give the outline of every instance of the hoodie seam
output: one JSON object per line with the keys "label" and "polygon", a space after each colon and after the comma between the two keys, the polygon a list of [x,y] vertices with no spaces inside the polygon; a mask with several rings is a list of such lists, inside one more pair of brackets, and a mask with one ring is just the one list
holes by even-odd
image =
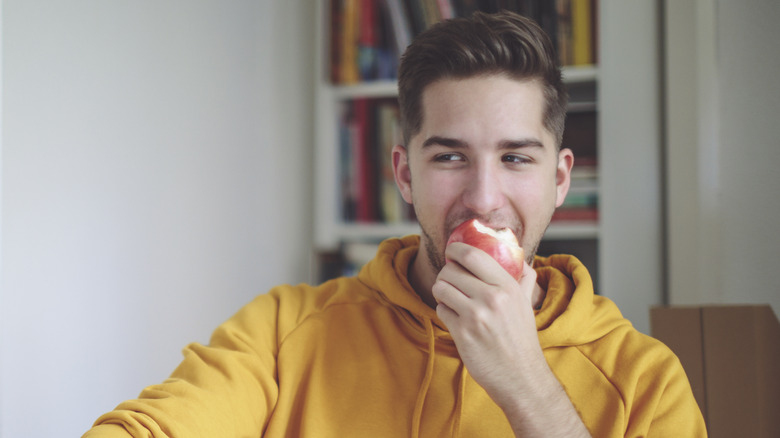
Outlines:
{"label": "hoodie seam", "polygon": [[[279,351],[287,340],[287,339],[300,329],[312,318],[320,316],[336,307],[348,306],[355,307],[361,307],[372,302],[374,303],[378,303],[378,301],[369,297],[365,297],[361,300],[356,302],[355,301],[334,303],[327,304],[327,305],[310,312],[302,319],[287,333],[279,340],[278,347]],[[281,318],[277,319],[281,321]]]}
{"label": "hoodie seam", "polygon": [[[401,318],[405,320],[411,328],[420,334],[427,336],[428,331],[424,325],[423,322],[430,319],[429,317],[419,314],[420,321],[417,321],[414,317],[415,313],[411,310],[394,302],[381,290],[370,285],[360,278],[356,278],[358,282],[369,291],[373,292],[374,296],[366,299],[374,300],[382,304],[386,304],[391,310],[400,314]],[[417,294],[415,292],[405,289],[406,292],[412,294]],[[435,335],[434,331],[434,335],[438,340],[441,336]],[[420,324],[415,324],[412,322],[419,322]]]}
{"label": "hoodie seam", "polygon": [[626,412],[626,408],[627,404],[625,395],[621,389],[620,386],[615,383],[610,375],[595,361],[587,354],[583,350],[583,346],[581,345],[574,346],[580,354],[599,371],[615,390],[619,394],[623,409],[625,418],[628,418],[628,412]]}

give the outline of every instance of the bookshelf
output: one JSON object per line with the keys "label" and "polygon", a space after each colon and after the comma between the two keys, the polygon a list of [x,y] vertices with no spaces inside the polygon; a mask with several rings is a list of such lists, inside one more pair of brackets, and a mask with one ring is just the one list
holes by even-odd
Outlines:
{"label": "bookshelf", "polygon": [[[397,85],[394,78],[372,78],[365,80],[338,82],[333,67],[335,60],[332,45],[340,39],[333,36],[330,30],[333,23],[344,26],[344,18],[332,19],[334,3],[322,0],[318,5],[316,65],[321,69],[316,72],[316,122],[315,163],[315,216],[314,220],[315,252],[332,255],[342,250],[345,244],[352,245],[374,244],[388,237],[419,233],[419,226],[412,220],[403,220],[387,223],[378,215],[363,219],[345,214],[344,165],[343,153],[345,149],[355,149],[345,145],[345,114],[349,113],[349,106],[358,100],[379,101],[393,100],[397,95]],[[571,193],[580,193],[579,202],[589,202],[586,218],[576,212],[576,207],[570,211],[574,213],[553,221],[546,234],[540,252],[548,245],[556,246],[576,241],[576,246],[584,248],[578,257],[597,264],[597,244],[600,234],[597,208],[593,208],[598,198],[598,168],[596,137],[598,107],[597,100],[597,89],[600,73],[596,65],[564,66],[563,76],[570,93],[569,117],[582,114],[590,125],[587,165],[577,169],[575,181]],[[569,147],[565,137],[563,147]],[[596,266],[588,266],[595,272]],[[575,157],[579,154],[575,147]],[[384,2],[377,1],[376,6]]]}

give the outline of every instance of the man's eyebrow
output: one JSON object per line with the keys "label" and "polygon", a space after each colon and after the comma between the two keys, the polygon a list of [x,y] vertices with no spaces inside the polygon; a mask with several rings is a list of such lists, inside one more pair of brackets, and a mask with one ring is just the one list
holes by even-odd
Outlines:
{"label": "man's eyebrow", "polygon": [[[500,149],[517,149],[533,147],[534,148],[544,148],[544,144],[539,139],[533,138],[525,138],[521,139],[508,139],[500,141],[498,147]],[[465,148],[469,146],[468,142],[455,138],[439,136],[432,136],[423,141],[422,148],[438,145],[453,148]]]}
{"label": "man's eyebrow", "polygon": [[424,141],[422,145],[423,149],[427,147],[435,145],[439,145],[452,148],[464,148],[468,146],[468,142],[454,138],[438,136],[431,136]]}
{"label": "man's eyebrow", "polygon": [[541,140],[534,138],[525,138],[523,139],[518,139],[504,140],[499,143],[499,149],[508,149],[533,148],[544,148],[544,145]]}

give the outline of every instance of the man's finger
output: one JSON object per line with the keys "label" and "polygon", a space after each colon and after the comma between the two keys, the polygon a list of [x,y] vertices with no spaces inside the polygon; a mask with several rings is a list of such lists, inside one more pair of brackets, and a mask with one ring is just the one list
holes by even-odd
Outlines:
{"label": "man's finger", "polygon": [[448,260],[456,262],[473,275],[485,283],[492,285],[498,285],[504,283],[509,278],[513,280],[515,279],[494,259],[490,255],[478,248],[459,242],[454,242],[447,247],[445,251],[445,256]]}

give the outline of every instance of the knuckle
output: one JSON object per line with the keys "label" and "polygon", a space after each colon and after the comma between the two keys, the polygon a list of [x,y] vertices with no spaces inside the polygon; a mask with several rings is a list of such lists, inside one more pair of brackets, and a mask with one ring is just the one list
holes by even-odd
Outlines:
{"label": "knuckle", "polygon": [[480,329],[489,326],[490,322],[493,318],[492,313],[488,308],[481,307],[474,310],[471,315],[471,319],[470,324],[473,328]]}
{"label": "knuckle", "polygon": [[492,311],[497,311],[507,306],[506,294],[500,293],[495,292],[497,291],[492,291],[492,293],[485,294],[484,300],[486,308],[490,309]]}
{"label": "knuckle", "polygon": [[468,247],[468,248],[464,250],[462,257],[464,264],[471,266],[479,263],[481,257],[480,250],[476,248],[472,247]]}

